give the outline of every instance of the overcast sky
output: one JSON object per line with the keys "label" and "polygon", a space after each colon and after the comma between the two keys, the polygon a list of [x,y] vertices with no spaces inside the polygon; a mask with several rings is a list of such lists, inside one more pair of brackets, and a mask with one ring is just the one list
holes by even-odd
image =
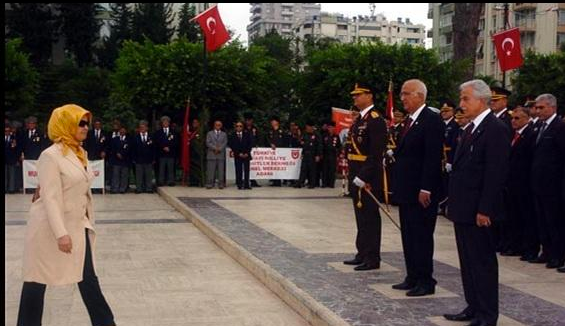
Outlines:
{"label": "overcast sky", "polygon": [[[386,16],[387,20],[395,20],[399,17],[410,19],[412,23],[419,24],[424,24],[426,27],[426,31],[432,27],[432,19],[427,19],[428,3],[376,3],[375,14],[382,13]],[[236,35],[245,45],[247,42],[247,32],[246,27],[249,23],[251,5],[248,3],[219,3],[218,6],[224,24],[231,29],[236,31]],[[370,15],[370,8],[369,3],[321,3],[321,9],[323,12],[340,13],[350,17],[361,15]],[[431,39],[426,39],[426,48],[431,47]]]}

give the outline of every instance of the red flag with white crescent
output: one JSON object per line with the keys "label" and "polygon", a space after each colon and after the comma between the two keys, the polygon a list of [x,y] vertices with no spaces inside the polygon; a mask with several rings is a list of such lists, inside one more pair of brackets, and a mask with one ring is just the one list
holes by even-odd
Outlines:
{"label": "red flag with white crescent", "polygon": [[492,36],[496,49],[501,71],[506,71],[520,67],[523,63],[520,41],[520,33],[518,28],[508,29]]}
{"label": "red flag with white crescent", "polygon": [[224,25],[219,14],[217,6],[214,6],[209,9],[205,11],[193,18],[193,20],[196,20],[199,24],[205,37],[206,49],[208,52],[212,52],[220,48],[223,44],[227,42],[230,38],[229,34]]}

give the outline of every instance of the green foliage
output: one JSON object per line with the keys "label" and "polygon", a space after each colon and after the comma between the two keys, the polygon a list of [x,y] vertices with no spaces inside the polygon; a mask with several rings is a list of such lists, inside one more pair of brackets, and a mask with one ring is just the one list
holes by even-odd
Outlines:
{"label": "green foliage", "polygon": [[551,93],[557,97],[559,110],[561,113],[565,113],[565,52],[560,52],[553,54],[545,55],[528,52],[525,57],[524,64],[519,69],[513,80],[513,95],[510,102],[520,104],[524,103],[524,97],[529,96],[535,97],[544,93]]}
{"label": "green foliage", "polygon": [[456,94],[456,88],[462,68],[450,62],[440,63],[438,57],[432,50],[406,45],[386,45],[378,43],[369,44],[342,44],[330,45],[325,49],[311,53],[307,59],[308,64],[303,75],[299,87],[299,97],[302,101],[300,109],[302,113],[299,120],[304,120],[309,118],[318,120],[330,118],[330,107],[348,108],[353,104],[349,93],[356,82],[363,81],[372,85],[376,89],[375,100],[376,107],[385,110],[389,79],[393,81],[394,91],[395,108],[402,108],[398,95],[403,82],[409,79],[416,78],[420,79],[426,83],[428,90],[428,105],[437,106],[442,98],[453,98]]}
{"label": "green foliage", "polygon": [[34,67],[29,63],[29,55],[21,51],[20,47],[22,43],[21,39],[10,40],[5,43],[5,97],[4,110],[14,112],[19,118],[23,117],[26,113],[33,112],[38,85],[38,73]]}
{"label": "green foliage", "polygon": [[79,66],[82,67],[92,63],[93,57],[93,43],[98,39],[101,24],[96,18],[97,13],[100,9],[98,4],[93,3],[59,3],[59,13],[58,17],[61,22],[61,32],[64,37],[65,43],[65,49],[72,54]]}
{"label": "green foliage", "polygon": [[196,15],[195,11],[195,7],[189,3],[184,3],[180,10],[179,17],[179,22],[177,30],[178,37],[182,37],[186,38],[190,42],[198,42],[202,40],[197,23],[195,21],[191,21]]}
{"label": "green foliage", "polygon": [[92,67],[78,67],[73,61],[69,60],[62,65],[49,67],[41,71],[40,86],[40,91],[37,98],[37,103],[34,110],[40,120],[46,121],[51,111],[55,108],[65,104],[73,103],[81,106],[90,111],[96,116],[100,116],[110,107],[108,102],[110,91],[109,76],[109,72],[103,69]]}
{"label": "green foliage", "polygon": [[174,33],[174,28],[169,27],[172,23],[174,16],[171,3],[137,3],[133,15],[133,20],[132,39],[139,42],[143,42],[145,38],[146,38],[157,44],[168,44]]}
{"label": "green foliage", "polygon": [[[148,40],[142,44],[130,41],[125,42],[116,65],[116,70],[112,75],[112,103],[121,103],[126,107],[134,109],[138,117],[148,117],[154,110],[158,115],[167,114],[181,122],[187,97],[193,99],[193,109],[202,109],[202,100],[206,98],[212,117],[221,117],[228,123],[234,120],[239,110],[265,108],[264,104],[269,98],[269,87],[273,84],[272,77],[267,69],[272,60],[266,56],[264,50],[259,47],[252,47],[247,51],[236,41],[218,51],[208,55],[208,72],[206,97],[203,93],[203,65],[202,44],[191,43],[183,38],[166,45],[157,45]],[[193,110],[197,115],[198,110]]]}
{"label": "green foliage", "polygon": [[500,81],[499,81],[495,78],[491,76],[485,75],[477,75],[473,78],[478,79],[480,79],[484,81],[485,81],[485,83],[491,87],[496,86],[500,87],[501,85]]}
{"label": "green foliage", "polygon": [[52,4],[40,3],[10,3],[10,10],[5,10],[6,26],[6,38],[10,39],[17,38],[22,38],[22,48],[25,52],[30,54],[30,60],[36,66],[42,66],[48,64],[52,53],[52,45],[57,37],[58,22],[55,16],[52,12]]}

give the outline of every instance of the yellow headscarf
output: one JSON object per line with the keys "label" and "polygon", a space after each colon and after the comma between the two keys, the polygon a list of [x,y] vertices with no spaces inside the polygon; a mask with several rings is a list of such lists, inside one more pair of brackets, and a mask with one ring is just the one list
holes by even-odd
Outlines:
{"label": "yellow headscarf", "polygon": [[68,104],[55,109],[52,113],[48,125],[48,137],[55,143],[61,143],[63,146],[63,155],[67,155],[69,149],[73,151],[85,167],[87,166],[87,156],[79,141],[75,139],[75,136],[79,127],[78,125],[81,119],[86,116],[90,123],[91,117],[91,113],[79,106],[74,104]]}

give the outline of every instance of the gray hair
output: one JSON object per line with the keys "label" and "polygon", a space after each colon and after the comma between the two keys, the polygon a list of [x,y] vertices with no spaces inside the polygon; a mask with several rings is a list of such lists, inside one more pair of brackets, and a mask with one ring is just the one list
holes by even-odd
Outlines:
{"label": "gray hair", "polygon": [[541,101],[545,101],[551,107],[557,107],[557,100],[555,96],[551,94],[547,93],[540,95],[536,98],[536,102]]}
{"label": "gray hair", "polygon": [[466,88],[471,87],[473,91],[473,95],[477,98],[479,99],[483,99],[488,103],[490,102],[492,95],[492,93],[490,87],[484,81],[479,79],[475,79],[475,80],[468,81],[460,85],[459,90],[462,91]]}
{"label": "gray hair", "polygon": [[423,94],[424,100],[427,98],[427,88],[425,84],[425,83],[418,79],[410,79],[405,82],[405,84],[408,83],[413,83],[416,85],[417,89],[417,93]]}
{"label": "gray hair", "polygon": [[138,124],[140,125],[144,125],[148,126],[149,125],[148,121],[144,120],[140,120]]}
{"label": "gray hair", "polygon": [[162,122],[166,121],[170,122],[171,119],[167,116],[162,116],[160,120]]}

